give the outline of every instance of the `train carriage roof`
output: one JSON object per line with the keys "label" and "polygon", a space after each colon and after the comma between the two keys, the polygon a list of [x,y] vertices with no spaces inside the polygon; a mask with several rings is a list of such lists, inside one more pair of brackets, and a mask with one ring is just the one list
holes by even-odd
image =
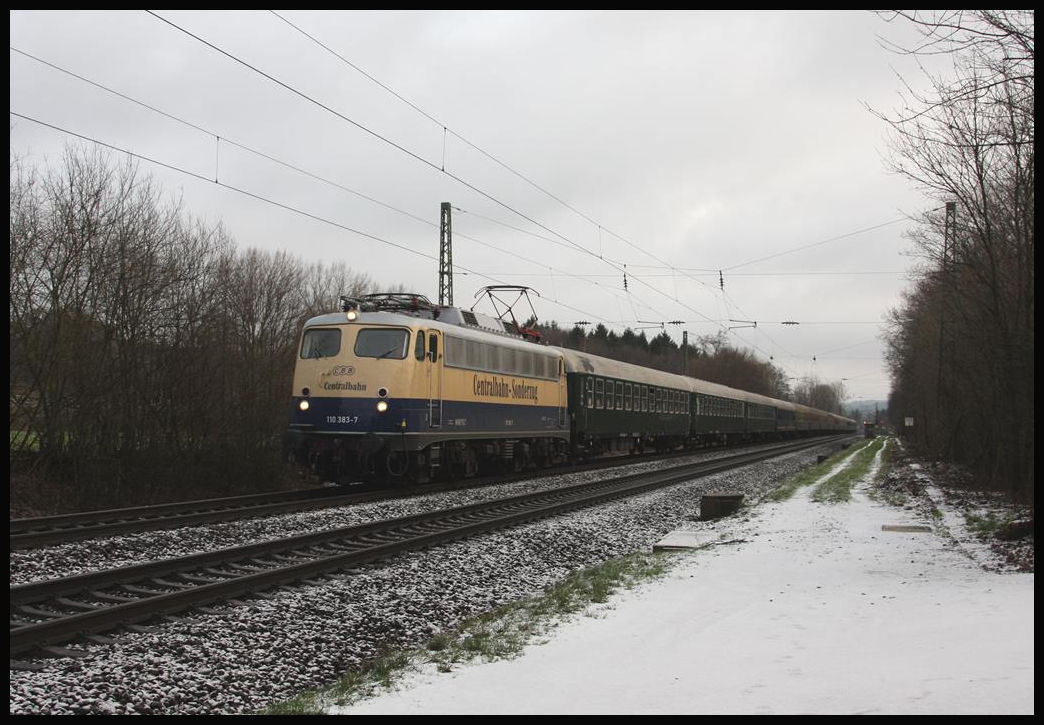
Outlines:
{"label": "train carriage roof", "polygon": [[681,375],[659,371],[570,349],[560,348],[565,359],[566,373],[581,373],[626,380],[646,384],[685,390],[695,393],[765,405],[783,409],[792,410],[794,404],[789,402],[707,381]]}
{"label": "train carriage roof", "polygon": [[566,372],[595,375],[610,378],[622,379],[643,384],[687,390],[691,390],[695,379],[640,366],[565,348],[554,348],[564,356]]}

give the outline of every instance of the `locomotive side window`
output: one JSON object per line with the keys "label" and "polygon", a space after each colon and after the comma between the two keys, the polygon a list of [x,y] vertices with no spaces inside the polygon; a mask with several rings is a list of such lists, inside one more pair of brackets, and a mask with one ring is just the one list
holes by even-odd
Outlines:
{"label": "locomotive side window", "polygon": [[304,359],[310,359],[336,356],[340,352],[341,334],[341,329],[309,329],[304,332],[300,356]]}
{"label": "locomotive side window", "polygon": [[370,357],[380,359],[405,359],[409,340],[409,331],[404,329],[380,328],[361,329],[357,336],[354,351],[358,357]]}
{"label": "locomotive side window", "polygon": [[425,359],[425,352],[424,335],[423,331],[419,331],[416,338],[415,347],[415,360],[421,361]]}
{"label": "locomotive side window", "polygon": [[606,381],[605,409],[610,410],[614,409],[614,381]]}
{"label": "locomotive side window", "polygon": [[632,386],[629,382],[625,385],[624,404],[625,410],[632,411]]}
{"label": "locomotive side window", "polygon": [[436,334],[433,333],[429,335],[428,351],[429,357],[432,362],[436,362],[438,359],[438,338]]}
{"label": "locomotive side window", "polygon": [[618,382],[616,386],[616,409],[621,410],[623,409],[623,399],[624,385],[622,382]]}
{"label": "locomotive side window", "polygon": [[641,391],[641,408],[642,412],[648,412],[648,386],[643,385]]}
{"label": "locomotive side window", "polygon": [[603,406],[604,381],[602,379],[598,379],[596,382],[595,407],[602,410]]}
{"label": "locomotive side window", "polygon": [[586,395],[586,407],[590,408],[594,408],[594,397],[593,384],[594,382],[592,378],[588,377],[585,381]]}

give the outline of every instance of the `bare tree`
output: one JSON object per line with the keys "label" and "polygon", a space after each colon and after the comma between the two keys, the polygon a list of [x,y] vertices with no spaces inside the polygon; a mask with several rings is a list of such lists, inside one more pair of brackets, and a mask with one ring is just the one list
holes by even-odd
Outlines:
{"label": "bare tree", "polygon": [[10,406],[13,454],[62,490],[61,503],[72,507],[172,499],[195,491],[202,496],[273,483],[281,477],[281,436],[285,429],[295,351],[302,318],[334,308],[338,294],[359,293],[370,281],[342,265],[308,267],[284,252],[237,251],[224,228],[191,220],[178,200],[165,200],[158,188],[131,163],[114,164],[104,155],[70,148],[58,166],[40,171],[11,159],[9,272]]}
{"label": "bare tree", "polygon": [[920,411],[917,439],[930,454],[971,464],[988,482],[1032,498],[1033,477],[1034,173],[1034,40],[1032,11],[935,11],[928,15],[898,12],[885,19],[910,23],[920,30],[922,41],[915,47],[894,49],[909,54],[944,54],[953,59],[953,77],[929,76],[930,91],[916,94],[907,87],[903,107],[892,116],[876,112],[892,128],[892,169],[918,183],[941,204],[953,203],[952,213],[928,212],[911,236],[925,264],[917,289],[891,317],[889,361],[895,382],[897,407],[889,406],[894,415],[906,416],[912,408]]}

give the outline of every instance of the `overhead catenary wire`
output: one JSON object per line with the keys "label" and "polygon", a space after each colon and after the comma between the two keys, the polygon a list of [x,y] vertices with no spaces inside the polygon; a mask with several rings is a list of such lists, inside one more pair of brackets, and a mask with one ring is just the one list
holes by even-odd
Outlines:
{"label": "overhead catenary wire", "polygon": [[[404,210],[312,172],[229,138],[224,138],[214,131],[78,74],[12,46],[10,50],[77,79],[81,81],[195,130],[223,141],[227,144],[306,176],[316,181],[333,187],[419,222],[432,227],[438,227],[435,222]],[[458,231],[456,236],[490,248],[542,268],[554,269],[545,264],[516,253],[512,250],[498,247],[482,240]],[[559,270],[560,274],[583,281],[582,277],[566,270]],[[611,289],[595,282],[591,283],[612,295]],[[474,273],[482,275],[489,279],[495,279],[498,275],[487,273]],[[558,242],[547,237],[541,237],[552,242]],[[641,303],[650,309],[655,309],[646,303]],[[215,169],[215,177],[211,181],[217,181],[217,173]],[[161,162],[149,159],[156,164]]]}
{"label": "overhead catenary wire", "polygon": [[[261,70],[193,33],[162,17],[151,11],[145,11],[155,17],[236,62],[258,73],[273,82],[331,113],[379,139],[406,153],[413,158],[433,168],[440,168],[436,165],[413,152],[340,113],[319,101],[268,74]],[[456,175],[446,171],[441,171],[446,175],[486,198],[560,238],[580,251],[598,258],[615,267],[622,273],[619,265],[594,253],[570,239],[507,204]],[[709,317],[677,298],[669,295],[652,285],[640,280],[648,288],[670,299],[709,321]],[[610,230],[574,209],[578,213],[592,223],[597,224],[600,230],[604,228],[607,232],[639,250],[639,247],[623,237]],[[668,264],[646,250],[641,250],[663,264]],[[869,230],[860,230],[843,236],[847,236]],[[533,185],[545,193],[550,193],[535,184]],[[825,243],[832,240],[821,241],[809,246]],[[519,174],[526,182],[533,183],[525,177]],[[667,265],[670,269],[675,269],[672,265]],[[694,280],[701,284],[705,284],[698,280]],[[896,223],[892,221],[885,224]],[[565,203],[555,197],[561,203]]]}
{"label": "overhead catenary wire", "polygon": [[[76,132],[20,113],[9,109],[10,115],[38,124],[100,146],[162,167],[226,189],[311,219],[364,237],[414,255],[433,261],[438,261],[435,256],[394,242],[373,234],[354,228],[242,188],[209,178],[201,174],[177,166]],[[595,314],[554,299],[554,303],[573,312],[605,322],[603,318]],[[472,270],[464,266],[454,264],[461,270],[497,283],[503,283],[503,281]]]}
{"label": "overhead catenary wire", "polygon": [[[149,14],[221,54],[251,70],[291,92],[382,141],[390,145],[430,168],[435,169],[487,199],[556,236],[580,251],[594,257],[600,258],[588,249],[543,224],[451,172],[440,169],[438,165],[411,151],[310,96],[239,58],[208,41],[152,11],[146,10]],[[678,299],[673,300],[698,315],[703,314]],[[665,294],[653,286],[646,284],[648,288],[671,299],[669,295]],[[619,269],[616,264],[608,260],[602,260],[607,263]]]}
{"label": "overhead catenary wire", "polygon": [[[600,247],[597,257],[612,264],[626,266],[622,261],[604,258],[601,248],[601,237],[603,230],[607,233],[659,262],[661,267],[683,275],[702,285],[708,286],[684,269],[666,262],[642,247],[610,229],[592,217],[561,198],[516,169],[449,127],[444,123],[348,59],[296,24],[274,11],[269,12],[323,49],[441,128],[468,146],[596,227],[599,235]],[[902,217],[893,220],[825,240],[731,267],[723,268],[730,270],[775,257],[785,255],[884,227],[907,219]],[[681,303],[676,289],[674,300]],[[489,221],[498,222],[487,217]],[[528,233],[524,229],[519,232]],[[626,280],[626,272],[622,272]]]}

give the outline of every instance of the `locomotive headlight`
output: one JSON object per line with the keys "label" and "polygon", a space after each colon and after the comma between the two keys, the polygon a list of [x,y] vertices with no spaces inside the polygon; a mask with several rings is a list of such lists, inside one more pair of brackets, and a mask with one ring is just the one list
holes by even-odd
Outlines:
{"label": "locomotive headlight", "polygon": [[380,413],[386,412],[388,408],[388,404],[386,400],[381,400],[377,402],[376,407],[377,411]]}
{"label": "locomotive headlight", "polygon": [[299,409],[302,411],[306,411],[309,409],[310,405],[308,400],[301,400],[299,403]]}
{"label": "locomotive headlight", "polygon": [[356,320],[358,315],[357,311],[354,309],[349,309],[346,313],[347,320],[352,321]]}

